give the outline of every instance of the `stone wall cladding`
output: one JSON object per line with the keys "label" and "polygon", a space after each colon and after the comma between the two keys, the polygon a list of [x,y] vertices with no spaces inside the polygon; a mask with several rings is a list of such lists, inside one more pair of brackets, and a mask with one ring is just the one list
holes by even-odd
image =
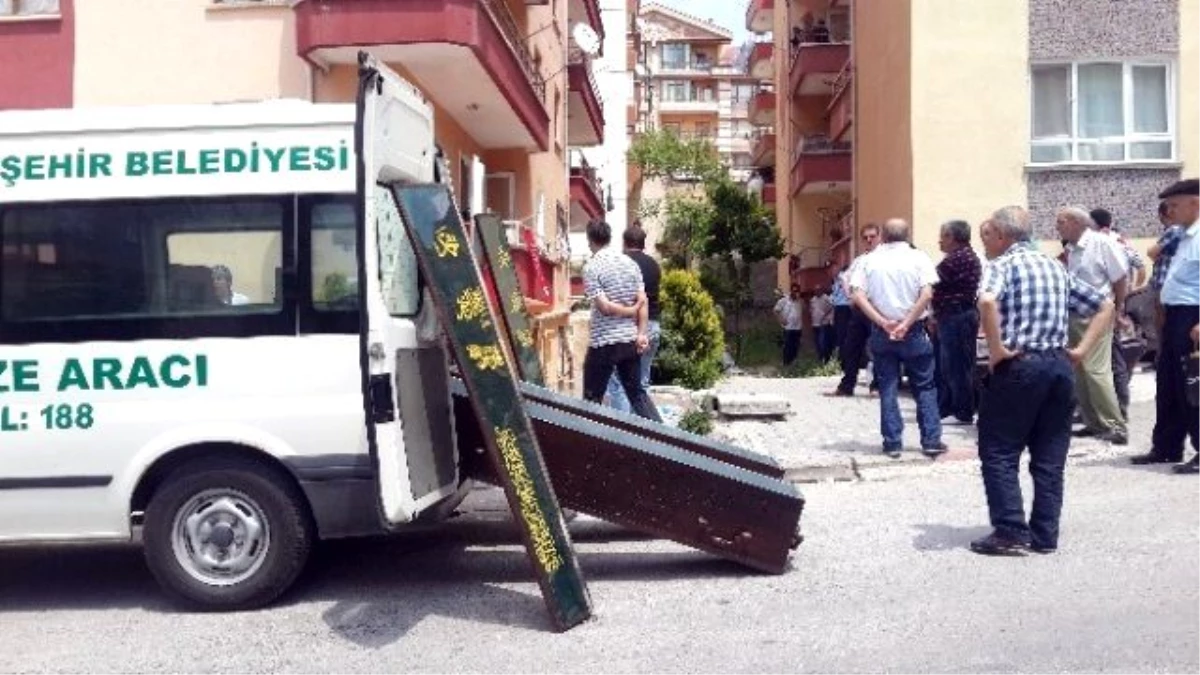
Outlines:
{"label": "stone wall cladding", "polygon": [[1055,240],[1059,238],[1054,226],[1056,209],[1065,206],[1081,206],[1088,209],[1105,208],[1111,212],[1118,227],[1127,237],[1156,237],[1162,232],[1157,217],[1158,193],[1182,177],[1179,168],[1134,169],[1130,168],[1111,168],[1100,170],[1035,171],[1027,174],[1028,204],[1037,238]]}
{"label": "stone wall cladding", "polygon": [[1030,60],[1075,60],[1091,58],[1117,58],[1171,55],[1178,53],[1179,35],[1179,13],[1178,0],[1029,0]]}
{"label": "stone wall cladding", "polygon": [[[1140,58],[1177,55],[1179,47],[1179,0],[1029,0],[1029,57],[1031,61]],[[1162,229],[1157,220],[1158,192],[1181,177],[1179,168],[1113,168],[1089,170],[1037,170],[1027,172],[1028,204],[1035,227],[1035,235],[1041,239],[1059,239],[1054,227],[1055,212],[1060,206],[1077,205],[1092,208],[1103,207],[1112,212],[1118,225],[1128,237],[1156,237]]]}

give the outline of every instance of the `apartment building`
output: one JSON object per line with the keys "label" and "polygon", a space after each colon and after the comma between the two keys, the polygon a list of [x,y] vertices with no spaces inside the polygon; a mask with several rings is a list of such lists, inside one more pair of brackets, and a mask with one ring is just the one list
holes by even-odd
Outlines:
{"label": "apartment building", "polygon": [[583,356],[568,352],[568,221],[577,206],[596,212],[598,190],[584,168],[568,169],[572,148],[601,145],[605,138],[604,107],[591,72],[591,59],[574,42],[574,25],[585,24],[602,37],[606,29],[596,0],[137,0],[0,0],[0,45],[9,56],[0,61],[0,109],[222,102],[288,98],[319,102],[353,102],[357,85],[356,52],[365,48],[418,86],[434,106],[437,140],[449,160],[453,182],[464,212],[497,212],[510,223],[509,238],[522,279],[527,304],[538,317],[538,341],[549,383],[561,389],[577,389]]}
{"label": "apartment building", "polygon": [[[686,139],[703,139],[711,141],[734,180],[744,182],[750,177],[754,130],[750,118],[754,114],[753,101],[765,82],[746,66],[752,49],[732,45],[732,32],[712,22],[660,4],[650,3],[640,8],[640,45],[634,95],[637,105],[634,133],[650,129],[666,129]],[[631,199],[635,205],[663,198],[667,188],[660,184],[647,184]],[[657,218],[645,218],[649,241],[655,241],[658,227]]]}
{"label": "apartment building", "polygon": [[[1065,203],[1108,208],[1119,226],[1144,249],[1160,228],[1155,217],[1157,190],[1175,180],[1200,173],[1200,0],[971,0],[749,0],[746,27],[772,37],[777,98],[774,166],[779,220],[791,257],[780,269],[780,283],[797,278],[808,291],[827,283],[836,264],[852,252],[856,227],[897,215],[914,224],[914,243],[936,257],[939,224],[955,217],[978,223],[999,205],[1020,204],[1030,208],[1044,249],[1060,251],[1053,225],[1055,209]],[[755,161],[769,165],[769,150],[760,146]]]}

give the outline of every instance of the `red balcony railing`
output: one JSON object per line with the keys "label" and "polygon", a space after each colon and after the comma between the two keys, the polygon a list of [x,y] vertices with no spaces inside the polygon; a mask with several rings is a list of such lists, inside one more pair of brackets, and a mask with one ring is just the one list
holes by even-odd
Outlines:
{"label": "red balcony railing", "polygon": [[776,95],[774,91],[768,90],[759,90],[751,100],[749,108],[749,117],[752,124],[760,126],[765,126],[774,125],[775,119]]}
{"label": "red balcony railing", "polygon": [[849,143],[831,141],[823,137],[805,137],[796,146],[791,174],[793,194],[848,191],[852,180],[852,149]]}
{"label": "red balcony railing", "polygon": [[749,0],[747,7],[745,25],[747,30],[756,33],[764,33],[772,31],[773,21],[774,0]]}
{"label": "red balcony railing", "polygon": [[822,43],[804,42],[794,52],[790,66],[789,79],[791,90],[795,95],[828,95],[832,93],[834,82],[851,55],[849,43]]}

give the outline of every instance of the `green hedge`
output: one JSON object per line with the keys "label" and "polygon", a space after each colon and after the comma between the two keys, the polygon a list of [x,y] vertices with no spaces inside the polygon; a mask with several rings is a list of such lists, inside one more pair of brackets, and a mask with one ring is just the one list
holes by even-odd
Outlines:
{"label": "green hedge", "polygon": [[724,350],[724,340],[720,317],[712,298],[703,288],[697,275],[684,270],[672,270],[664,273],[660,288],[662,340],[657,363],[661,374],[668,382],[692,389],[704,389],[712,386],[721,376],[721,360]]}

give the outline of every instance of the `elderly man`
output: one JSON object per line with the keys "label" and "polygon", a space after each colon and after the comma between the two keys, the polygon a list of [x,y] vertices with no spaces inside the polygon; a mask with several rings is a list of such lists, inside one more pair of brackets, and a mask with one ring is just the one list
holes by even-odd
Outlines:
{"label": "elderly man", "polygon": [[[1182,461],[1185,437],[1189,437],[1194,451],[1200,450],[1200,411],[1187,397],[1183,364],[1198,347],[1200,340],[1200,181],[1189,179],[1174,184],[1159,195],[1168,204],[1169,220],[1186,226],[1165,274],[1161,295],[1164,318],[1160,339],[1160,348],[1156,373],[1156,421],[1152,438],[1153,446],[1149,453],[1132,458],[1136,465]],[[1200,453],[1187,462],[1174,467],[1177,473],[1200,473]]]}
{"label": "elderly man", "polygon": [[970,224],[961,220],[953,220],[942,225],[939,246],[945,256],[936,268],[939,279],[933,290],[932,306],[936,323],[939,406],[941,418],[953,415],[958,422],[970,425],[974,420],[975,398],[973,374],[976,356],[976,345],[979,323],[976,301],[981,272],[981,263],[970,243]]}
{"label": "elderly man", "polygon": [[[1019,206],[1001,208],[980,228],[981,239],[989,260],[982,277],[978,305],[988,345],[990,371],[981,397],[978,424],[981,467],[993,533],[970,544],[972,552],[989,555],[1024,555],[1027,550],[1049,554],[1057,549],[1063,493],[1063,477],[1070,440],[1070,416],[1075,403],[1073,365],[1102,341],[1102,335],[1110,330],[1114,304],[1096,289],[1068,274],[1061,264],[1030,244],[1031,227],[1028,213]],[[1030,519],[1026,521],[1019,479],[1020,455],[1028,446],[1034,495]],[[1068,311],[1080,316],[1094,315],[1075,349],[1067,351]]]}
{"label": "elderly man", "polygon": [[938,275],[928,255],[908,243],[909,227],[903,219],[889,219],[882,229],[882,244],[853,269],[850,280],[853,301],[872,325],[870,344],[880,391],[883,452],[894,459],[900,456],[904,423],[900,413],[898,395],[901,365],[905,366],[917,403],[917,420],[920,429],[922,452],[933,458],[947,449],[941,438],[941,426],[934,375],[933,347],[925,326],[926,313]]}
{"label": "elderly man", "polygon": [[[1071,276],[1099,290],[1113,300],[1119,323],[1123,314],[1128,287],[1127,260],[1124,252],[1115,240],[1096,231],[1089,213],[1081,208],[1069,207],[1058,210],[1056,225],[1061,237],[1068,242],[1067,268]],[[1084,428],[1073,433],[1077,436],[1094,436],[1116,445],[1126,445],[1128,441],[1126,423],[1119,406],[1112,369],[1112,326],[1108,326],[1101,338],[1078,367],[1075,385]],[[1087,328],[1088,320],[1078,315],[1070,317],[1071,342],[1077,343]]]}

